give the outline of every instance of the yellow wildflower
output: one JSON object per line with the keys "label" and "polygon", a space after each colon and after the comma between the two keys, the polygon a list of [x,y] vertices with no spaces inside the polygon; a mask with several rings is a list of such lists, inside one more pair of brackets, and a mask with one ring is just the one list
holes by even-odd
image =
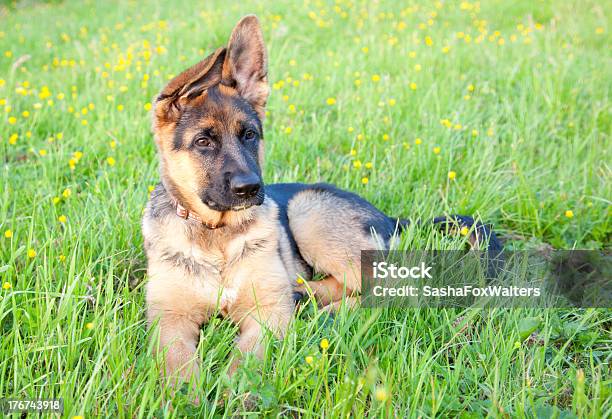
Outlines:
{"label": "yellow wildflower", "polygon": [[324,350],[327,350],[329,347],[329,340],[327,338],[323,338],[320,343],[320,347]]}
{"label": "yellow wildflower", "polygon": [[380,387],[380,386],[376,388],[375,393],[375,397],[377,401],[384,402],[388,399],[388,394],[387,390],[383,387]]}

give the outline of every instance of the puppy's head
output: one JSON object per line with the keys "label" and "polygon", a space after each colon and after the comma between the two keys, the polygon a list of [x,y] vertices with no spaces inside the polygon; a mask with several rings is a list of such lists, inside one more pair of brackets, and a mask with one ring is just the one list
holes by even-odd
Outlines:
{"label": "puppy's head", "polygon": [[170,81],[155,101],[153,128],[161,162],[162,182],[171,195],[206,221],[216,225],[222,217],[224,212],[241,210],[263,202],[264,196],[261,166],[263,155],[263,135],[262,126],[269,89],[267,81],[267,57],[259,22],[255,16],[247,16],[240,21],[233,30],[227,47],[219,49],[199,63],[188,69]]}

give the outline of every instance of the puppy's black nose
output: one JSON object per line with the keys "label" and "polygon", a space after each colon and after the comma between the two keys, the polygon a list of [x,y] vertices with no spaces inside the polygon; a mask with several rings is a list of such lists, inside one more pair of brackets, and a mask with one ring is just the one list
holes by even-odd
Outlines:
{"label": "puppy's black nose", "polygon": [[247,198],[251,197],[255,195],[260,191],[261,185],[259,177],[255,174],[251,173],[252,174],[242,174],[233,176],[230,181],[230,188],[232,192],[236,195],[241,198]]}

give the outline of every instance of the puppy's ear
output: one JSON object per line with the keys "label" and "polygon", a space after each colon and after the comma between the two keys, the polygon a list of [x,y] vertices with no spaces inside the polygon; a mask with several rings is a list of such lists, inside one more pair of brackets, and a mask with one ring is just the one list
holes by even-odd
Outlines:
{"label": "puppy's ear", "polygon": [[223,66],[222,84],[235,88],[241,96],[251,104],[262,120],[265,115],[265,107],[269,91],[267,80],[267,55],[258,18],[254,15],[250,15],[241,19],[232,32],[227,49]]}
{"label": "puppy's ear", "polygon": [[226,48],[220,48],[200,62],[184,71],[170,81],[157,98],[155,105],[155,122],[158,126],[161,124],[177,122],[181,112],[182,107],[189,101],[199,96],[207,89],[221,82],[223,64],[225,59],[226,52]]}

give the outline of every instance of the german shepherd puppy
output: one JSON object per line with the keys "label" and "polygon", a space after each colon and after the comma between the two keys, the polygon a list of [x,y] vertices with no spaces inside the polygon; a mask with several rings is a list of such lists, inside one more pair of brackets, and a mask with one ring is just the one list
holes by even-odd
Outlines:
{"label": "german shepherd puppy", "polygon": [[[195,354],[201,325],[218,312],[239,325],[238,350],[262,355],[261,338],[266,329],[281,337],[286,330],[294,310],[294,292],[309,288],[321,306],[336,307],[345,295],[350,303],[360,292],[360,250],[388,247],[405,222],[385,215],[361,197],[326,184],[277,184],[264,186],[261,170],[264,156],[263,122],[269,89],[267,78],[267,55],[258,19],[249,15],[238,22],[227,45],[171,80],[154,102],[153,129],[160,160],[161,182],[151,194],[142,224],[148,263],[148,281],[146,294],[148,323],[159,327],[160,350],[165,350],[165,373],[187,379],[198,374],[198,364]],[[326,275],[325,279],[297,285],[296,278],[311,279],[313,271]],[[474,220],[462,217],[460,224],[471,226]],[[239,364],[237,356],[230,368],[230,375]]]}

